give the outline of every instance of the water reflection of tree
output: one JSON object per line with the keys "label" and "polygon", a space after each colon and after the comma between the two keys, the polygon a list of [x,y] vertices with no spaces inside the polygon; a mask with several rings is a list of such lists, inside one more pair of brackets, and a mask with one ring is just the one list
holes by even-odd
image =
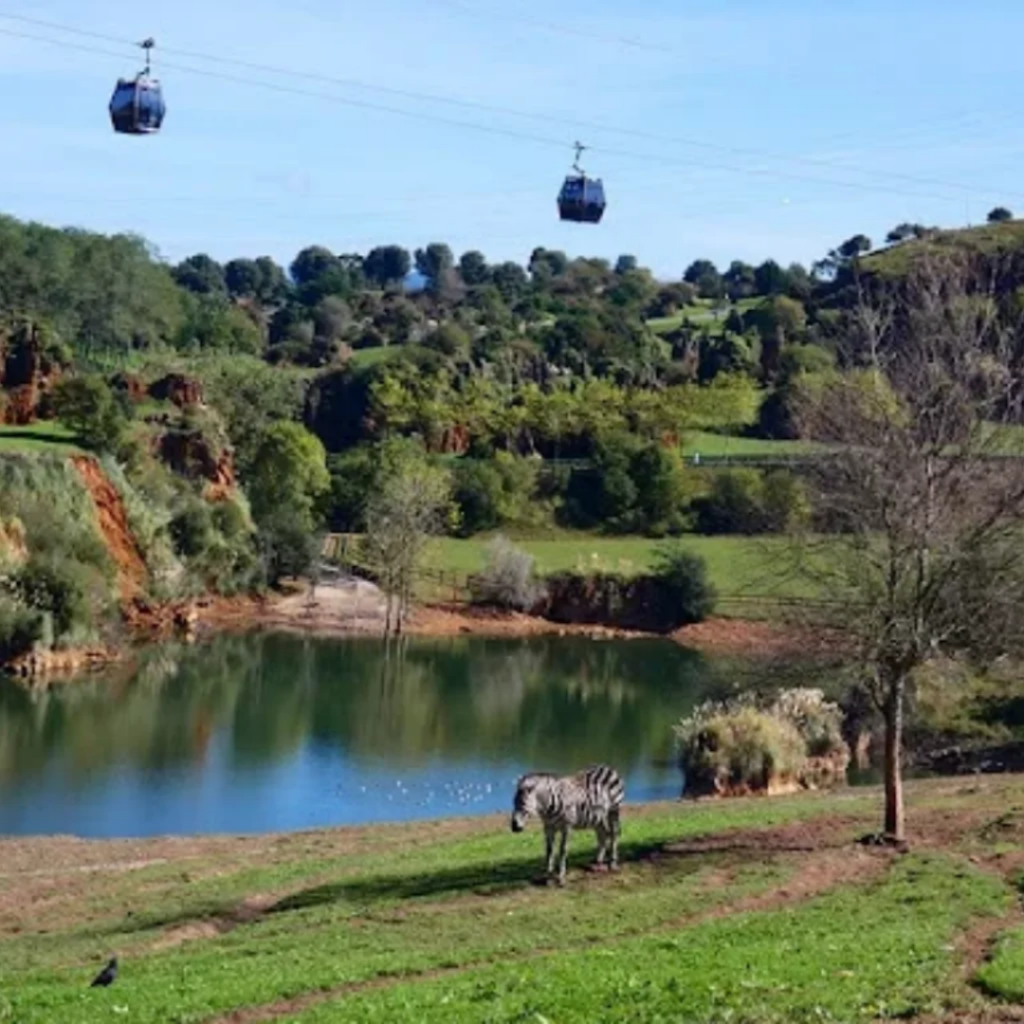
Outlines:
{"label": "water reflection of tree", "polygon": [[0,785],[9,786],[21,778],[40,774],[47,765],[57,765],[72,784],[85,783],[94,772],[120,762],[151,771],[187,765],[202,756],[212,731],[227,720],[243,688],[246,661],[259,657],[251,642],[223,636],[211,644],[198,647],[159,646],[144,652],[134,663],[133,679],[126,685],[118,670],[111,676],[89,677],[44,690],[26,690],[14,684],[0,685]]}
{"label": "water reflection of tree", "polygon": [[310,640],[288,635],[221,636],[199,646],[157,646],[141,654],[131,678],[90,679],[33,696],[15,685],[0,685],[0,788],[56,768],[76,784],[117,763],[151,772],[200,765],[216,739],[238,766],[272,764],[309,743],[340,750],[351,757],[411,764],[431,759],[506,760],[563,770],[601,757],[628,768],[642,760],[670,755],[670,725],[706,697],[719,695],[747,669],[741,664],[706,660],[665,641],[594,642],[581,637],[488,641],[473,637],[406,643],[388,650],[377,640]]}

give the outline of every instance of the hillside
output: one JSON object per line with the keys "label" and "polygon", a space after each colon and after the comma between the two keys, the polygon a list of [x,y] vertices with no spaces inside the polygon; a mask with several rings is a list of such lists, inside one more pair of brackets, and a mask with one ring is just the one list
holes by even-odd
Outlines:
{"label": "hillside", "polygon": [[871,253],[863,258],[862,266],[865,271],[878,273],[886,277],[895,277],[906,273],[913,260],[929,252],[941,252],[945,250],[963,250],[979,253],[988,257],[999,257],[1020,254],[1024,248],[1024,220],[1010,220],[954,230],[937,230],[922,239],[914,239]]}
{"label": "hillside", "polygon": [[[7,1015],[23,1024],[106,1021],[122,1013],[143,1024],[180,1020],[216,1022],[543,1022],[590,1024],[598,1020],[788,1021],[906,1019],[928,1021],[1010,1020],[1024,997],[1024,940],[1020,904],[1024,848],[1024,783],[1019,776],[911,784],[911,850],[906,855],[855,843],[875,821],[879,792],[861,789],[827,796],[631,807],[624,815],[623,867],[619,875],[589,875],[582,869],[593,852],[592,836],[574,837],[568,884],[563,891],[530,884],[541,866],[542,838],[536,828],[513,836],[503,816],[271,836],[96,842],[62,838],[0,841],[3,956],[0,987]],[[115,951],[121,959],[121,976],[110,990],[89,990],[88,981]]]}

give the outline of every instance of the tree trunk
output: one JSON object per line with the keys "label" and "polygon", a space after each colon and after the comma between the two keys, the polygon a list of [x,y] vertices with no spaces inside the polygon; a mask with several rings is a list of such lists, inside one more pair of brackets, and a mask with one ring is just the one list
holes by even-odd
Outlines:
{"label": "tree trunk", "polygon": [[903,793],[902,765],[903,712],[905,681],[901,678],[890,685],[885,708],[885,761],[884,765],[885,783],[885,834],[890,841],[900,843],[905,842],[905,817]]}

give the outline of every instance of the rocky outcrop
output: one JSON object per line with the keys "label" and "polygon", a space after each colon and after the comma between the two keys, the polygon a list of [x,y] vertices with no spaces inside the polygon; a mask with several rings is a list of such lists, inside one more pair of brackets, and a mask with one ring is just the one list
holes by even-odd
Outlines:
{"label": "rocky outcrop", "polygon": [[48,400],[54,386],[60,375],[61,368],[47,352],[39,329],[33,324],[26,324],[9,333],[0,333],[0,386],[5,390],[0,403],[0,422],[12,425],[29,425],[39,418],[46,418]]}
{"label": "rocky outcrop", "polygon": [[137,376],[124,372],[120,372],[111,377],[111,385],[113,389],[125,395],[132,404],[139,404],[145,400],[149,392],[144,382]]}
{"label": "rocky outcrop", "polygon": [[210,501],[223,500],[232,494],[236,486],[236,481],[231,451],[225,447],[217,452],[201,431],[171,430],[159,436],[156,442],[156,455],[175,472],[190,479],[206,481],[206,499]]}
{"label": "rocky outcrop", "polygon": [[202,384],[197,378],[178,373],[170,373],[151,384],[149,388],[149,395],[160,401],[169,401],[183,409],[191,406],[204,405],[204,398]]}

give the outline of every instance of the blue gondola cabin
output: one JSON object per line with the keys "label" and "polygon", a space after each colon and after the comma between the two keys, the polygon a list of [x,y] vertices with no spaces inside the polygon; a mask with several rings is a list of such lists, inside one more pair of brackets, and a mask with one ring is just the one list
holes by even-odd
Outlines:
{"label": "blue gondola cabin", "polygon": [[561,220],[582,223],[599,223],[605,210],[606,202],[602,181],[581,176],[569,176],[565,180],[558,197],[558,207]]}
{"label": "blue gondola cabin", "polygon": [[137,135],[153,134],[159,131],[165,117],[166,107],[159,82],[143,74],[132,80],[119,79],[110,102],[109,109],[114,130],[119,133]]}

